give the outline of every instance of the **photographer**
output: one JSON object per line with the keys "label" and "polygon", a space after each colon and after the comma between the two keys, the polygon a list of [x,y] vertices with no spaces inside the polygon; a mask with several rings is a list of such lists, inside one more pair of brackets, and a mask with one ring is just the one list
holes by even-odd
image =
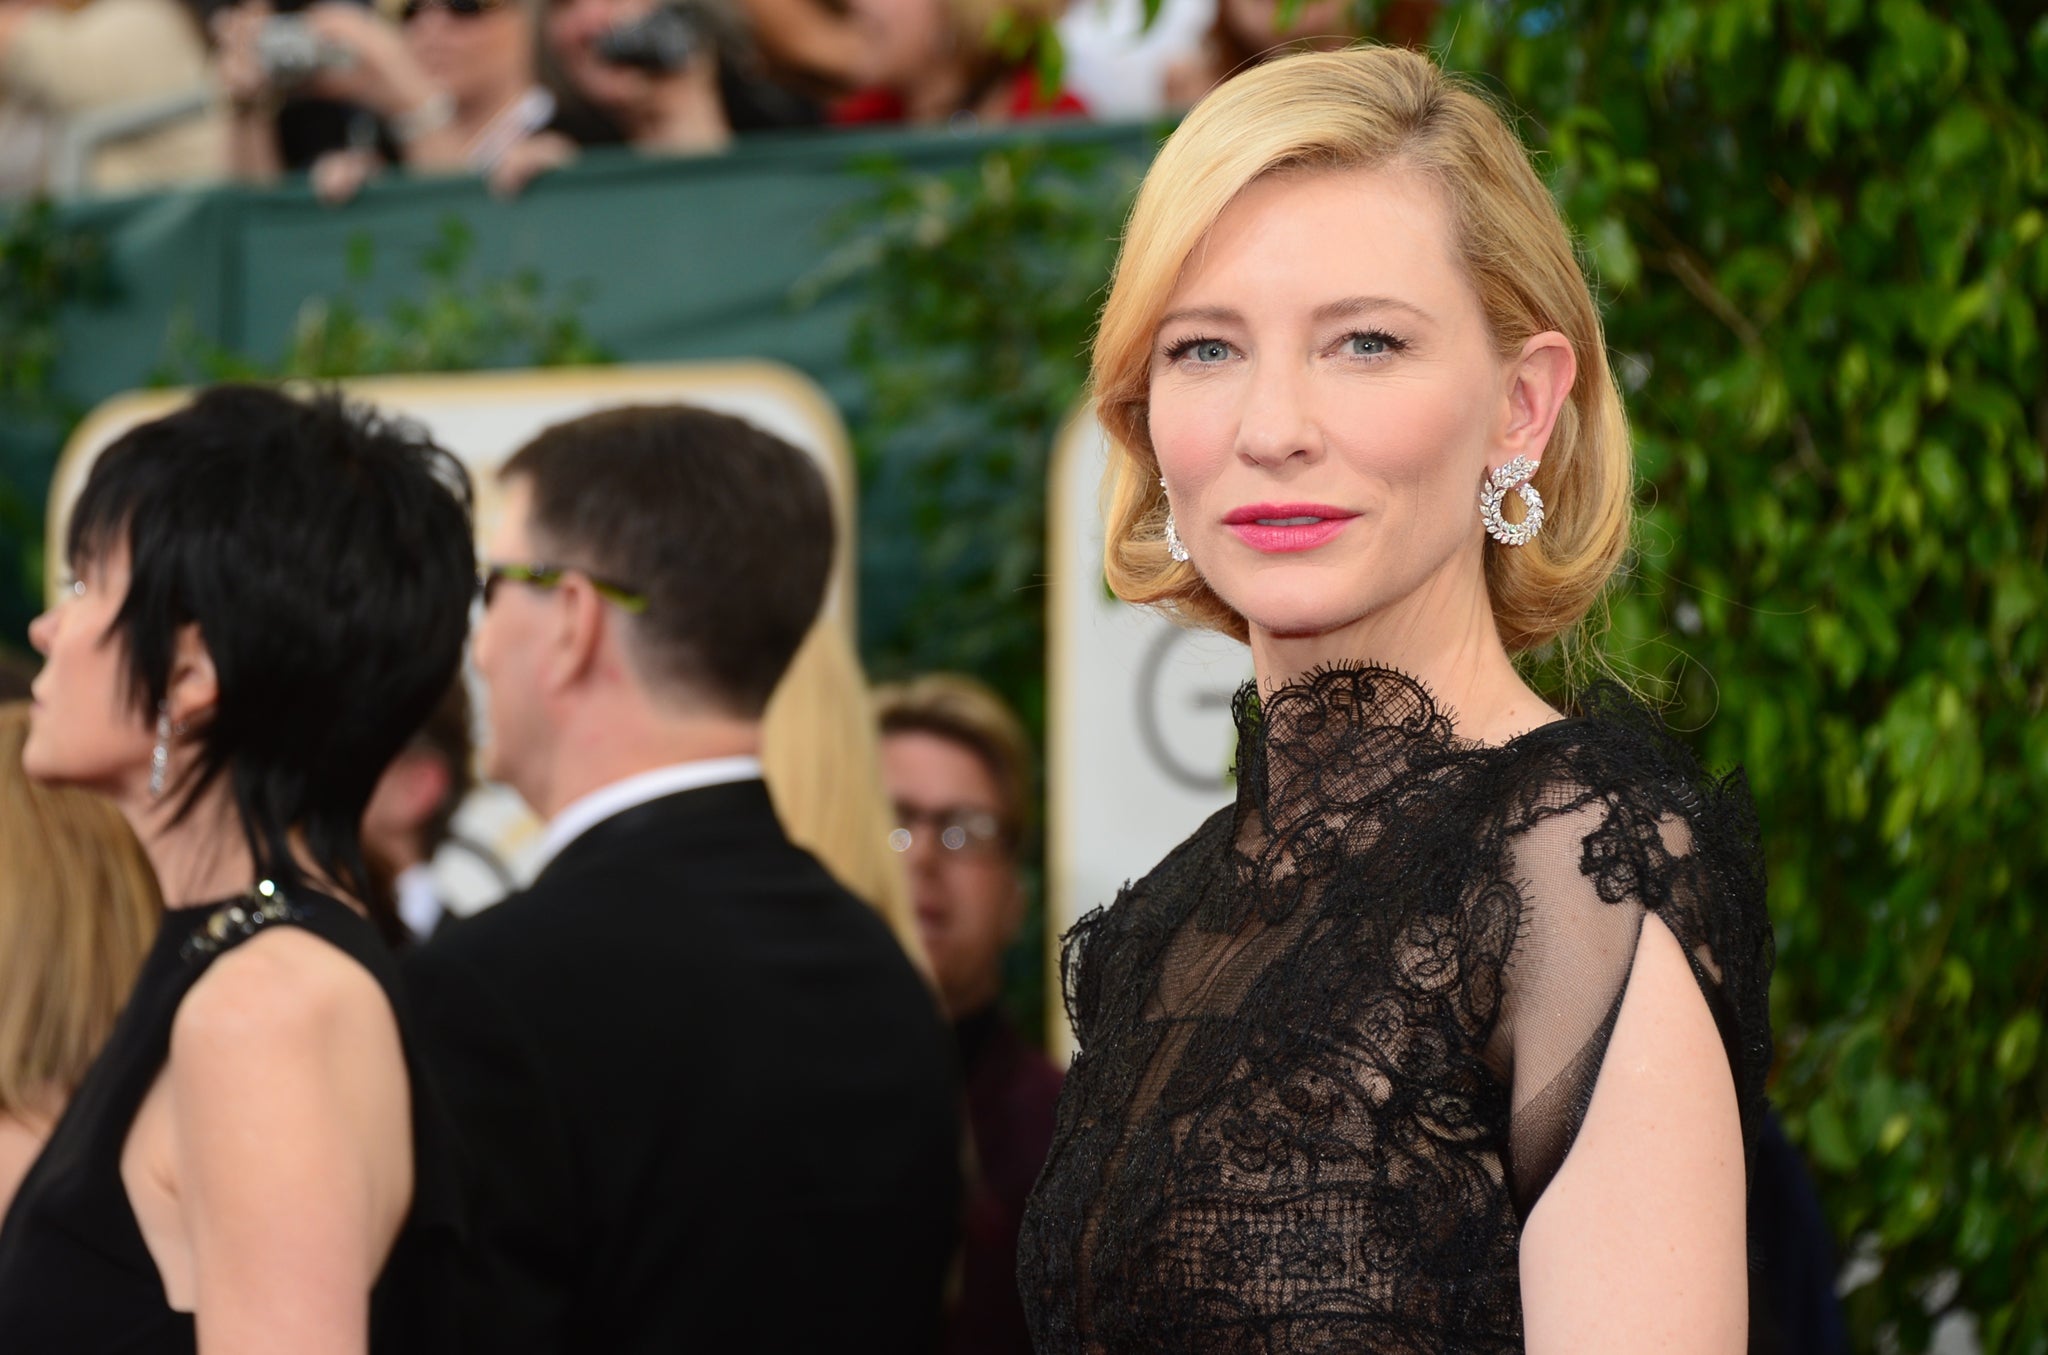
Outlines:
{"label": "photographer", "polygon": [[273,15],[264,0],[248,0],[216,17],[222,76],[235,102],[237,163],[246,177],[269,178],[279,172],[272,116],[285,93],[309,94],[354,104],[373,117],[385,136],[356,134],[348,146],[322,155],[313,165],[314,188],[326,202],[346,201],[392,157],[413,170],[485,173],[501,189],[517,185],[500,176],[517,148],[551,125],[555,101],[535,80],[533,17],[520,0],[405,0],[398,25],[361,6],[327,0],[296,15]]}
{"label": "photographer", "polygon": [[568,88],[615,124],[625,142],[639,149],[689,154],[723,150],[732,139],[734,128],[721,93],[720,71],[721,47],[730,46],[730,27],[704,5],[663,5],[655,0],[544,0],[543,33],[547,49]]}

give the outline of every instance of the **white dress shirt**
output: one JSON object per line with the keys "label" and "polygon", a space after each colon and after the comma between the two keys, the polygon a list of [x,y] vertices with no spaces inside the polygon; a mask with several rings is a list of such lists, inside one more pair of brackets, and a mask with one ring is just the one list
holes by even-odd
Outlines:
{"label": "white dress shirt", "polygon": [[634,775],[595,790],[569,804],[550,820],[531,868],[536,876],[568,845],[594,826],[628,809],[678,792],[761,778],[763,769],[757,756],[736,756],[672,764]]}

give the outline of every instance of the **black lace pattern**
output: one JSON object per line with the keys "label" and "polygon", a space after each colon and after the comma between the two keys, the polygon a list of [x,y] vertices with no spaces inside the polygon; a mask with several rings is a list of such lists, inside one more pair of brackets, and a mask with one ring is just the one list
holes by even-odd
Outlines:
{"label": "black lace pattern", "polygon": [[1065,1083],[1054,1142],[1020,1238],[1020,1283],[1039,1352],[1468,1352],[1522,1349],[1517,1254],[1522,1223],[1567,1154],[1589,1102],[1645,915],[1655,913],[1681,943],[1717,1022],[1734,1073],[1746,1141],[1752,1143],[1770,1054],[1766,992],[1773,955],[1753,808],[1741,775],[1709,779],[1653,715],[1614,686],[1595,687],[1576,715],[1494,748],[1465,743],[1419,683],[1384,668],[1321,671],[1259,700],[1248,686],[1238,697],[1238,800],[1065,938],[1066,1003],[1081,1049]]}

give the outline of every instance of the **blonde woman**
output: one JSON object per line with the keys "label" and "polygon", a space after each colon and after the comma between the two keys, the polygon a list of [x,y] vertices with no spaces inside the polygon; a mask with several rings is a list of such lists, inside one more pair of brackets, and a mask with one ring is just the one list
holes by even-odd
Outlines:
{"label": "blonde woman", "polygon": [[42,1144],[55,1118],[107,1035],[156,931],[161,905],[147,860],[119,812],[84,792],[41,787],[26,779],[20,761],[29,723],[27,703],[0,705],[0,1216]]}
{"label": "blonde woman", "polygon": [[1632,478],[1627,430],[1593,302],[1556,209],[1500,113],[1418,55],[1390,48],[1285,57],[1233,80],[1200,104],[1159,155],[1135,205],[1092,356],[1097,409],[1111,439],[1105,570],[1118,594],[1247,642],[1257,679],[1240,695],[1238,800],[1067,939],[1064,972],[1079,1049],[1020,1245],[1020,1280],[1038,1351],[1739,1352],[1746,1342],[1745,1160],[1770,1051],[1765,997],[1772,952],[1751,805],[1741,782],[1707,780],[1652,716],[1613,688],[1595,688],[1567,716],[1523,682],[1515,656],[1570,635],[1606,584],[1629,539]]}
{"label": "blonde woman", "polygon": [[817,857],[840,883],[881,915],[913,964],[929,978],[930,968],[912,914],[909,887],[901,857],[887,845],[896,820],[882,784],[877,732],[871,715],[869,688],[857,654],[841,622],[826,616],[813,625],[767,704],[762,727],[762,772],[779,818],[791,841]]}

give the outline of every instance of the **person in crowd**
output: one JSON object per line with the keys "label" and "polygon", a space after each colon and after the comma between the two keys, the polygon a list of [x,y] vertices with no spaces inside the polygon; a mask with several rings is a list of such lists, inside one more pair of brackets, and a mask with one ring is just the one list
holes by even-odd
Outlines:
{"label": "person in crowd", "polygon": [[864,87],[832,106],[831,117],[836,124],[904,123],[926,125],[970,121],[987,126],[1039,116],[1079,116],[1088,111],[1071,92],[1045,86],[1037,55],[1063,5],[1057,0],[848,0],[847,9],[864,41],[865,58],[858,73]]}
{"label": "person in crowd", "polygon": [[744,12],[723,0],[544,0],[543,61],[563,93],[574,123],[524,143],[508,163],[504,178],[511,187],[572,161],[583,146],[623,143],[648,154],[701,155],[725,150],[736,134],[817,125],[824,115],[816,103],[771,69],[755,43]]}
{"label": "person in crowd", "polygon": [[1166,67],[1163,91],[1168,107],[1185,110],[1220,83],[1269,59],[1292,51],[1341,49],[1358,38],[1357,7],[1349,0],[1308,0],[1288,6],[1278,0],[1217,0],[1214,20],[1199,47]]}
{"label": "person in crowd", "polygon": [[833,550],[833,515],[822,475],[802,452],[736,418],[682,407],[622,407],[548,428],[505,463],[503,509],[490,537],[472,659],[486,692],[485,774],[514,788],[547,823],[535,883],[411,954],[407,973],[470,1164],[471,1248],[462,1294],[468,1347],[503,1354],[569,1351],[913,1351],[930,1347],[959,1220],[958,1093],[949,1041],[930,993],[881,918],[787,839],[760,777],[761,712],[820,608]]}
{"label": "person in crowd", "polygon": [[0,198],[25,196],[48,189],[62,139],[95,121],[105,124],[131,114],[139,120],[131,132],[104,138],[85,165],[82,188],[95,193],[133,192],[222,179],[228,169],[228,140],[203,35],[194,13],[175,0],[0,0]]}
{"label": "person in crowd", "polygon": [[963,1355],[1029,1355],[1031,1347],[1016,1283],[1017,1236],[1026,1197],[1044,1164],[1061,1078],[1051,1061],[1024,1041],[999,1008],[1003,958],[1024,921],[1025,899],[1019,856],[1029,834],[1033,760],[1029,740],[1017,718],[993,691],[964,675],[934,674],[879,690],[876,701],[884,774],[897,819],[889,841],[909,868],[918,924],[954,1031],[964,1074],[978,1178],[969,1197],[962,1292],[948,1324],[944,1349]]}
{"label": "person in crowd", "polygon": [[[395,24],[367,6],[340,0],[324,0],[293,16],[275,16],[266,0],[246,0],[214,18],[222,75],[236,111],[236,159],[241,178],[272,179],[284,168],[274,123],[286,94],[313,95],[364,109],[388,135],[388,147],[375,134],[325,151],[310,166],[316,191],[326,202],[345,202],[384,166],[387,148],[410,170],[484,174],[503,190],[516,187],[515,152],[553,126],[556,100],[535,78],[535,19],[527,0],[405,0]],[[281,73],[272,53],[279,24],[297,26],[320,61],[316,71]]]}
{"label": "person in crowd", "polygon": [[832,875],[882,916],[912,962],[929,977],[929,966],[913,913],[904,862],[886,842],[894,821],[881,775],[878,739],[869,714],[870,692],[860,660],[841,620],[822,615],[804,639],[765,708],[761,733],[763,776],[778,816],[792,842],[817,857]]}
{"label": "person in crowd", "polygon": [[39,786],[25,776],[20,761],[31,717],[26,702],[0,705],[0,1217],[115,1020],[157,928],[161,905],[149,866],[128,826],[111,806],[83,791]]}
{"label": "person in crowd", "polygon": [[1105,577],[1117,594],[1247,642],[1256,678],[1238,697],[1237,800],[1066,938],[1062,970],[1079,1053],[1063,1087],[1057,1134],[1020,1235],[1020,1283],[1039,1352],[1363,1349],[1417,1352],[1741,1352],[1748,1328],[1744,1182],[1771,1051],[1766,998],[1772,951],[1754,809],[1741,778],[1709,779],[1649,710],[1612,685],[1589,690],[1568,718],[1525,684],[1512,658],[1570,633],[1604,589],[1628,544],[1634,485],[1627,427],[1594,301],[1554,202],[1495,106],[1408,49],[1287,55],[1233,79],[1199,103],[1152,163],[1131,216],[1091,356],[1097,411],[1108,436]]}
{"label": "person in crowd", "polygon": [[452,681],[465,639],[474,566],[466,476],[455,459],[414,431],[324,394],[301,400],[262,387],[219,387],[116,440],[94,464],[71,515],[65,552],[76,579],[30,629],[44,662],[21,764],[38,781],[90,790],[119,809],[146,851],[167,908],[126,1007],[21,1186],[0,1235],[0,1329],[10,1350],[136,1355],[203,1350],[293,1351],[295,1355],[443,1348],[425,1301],[441,1287],[432,1262],[459,1220],[449,1142],[411,1080],[411,1040],[373,901],[358,831],[374,781]]}
{"label": "person in crowd", "polygon": [[470,707],[466,685],[459,676],[435,707],[422,728],[381,773],[365,810],[362,829],[364,852],[374,874],[391,889],[399,917],[412,941],[427,940],[453,920],[433,875],[434,856],[453,839],[453,820],[464,799],[475,787]]}

